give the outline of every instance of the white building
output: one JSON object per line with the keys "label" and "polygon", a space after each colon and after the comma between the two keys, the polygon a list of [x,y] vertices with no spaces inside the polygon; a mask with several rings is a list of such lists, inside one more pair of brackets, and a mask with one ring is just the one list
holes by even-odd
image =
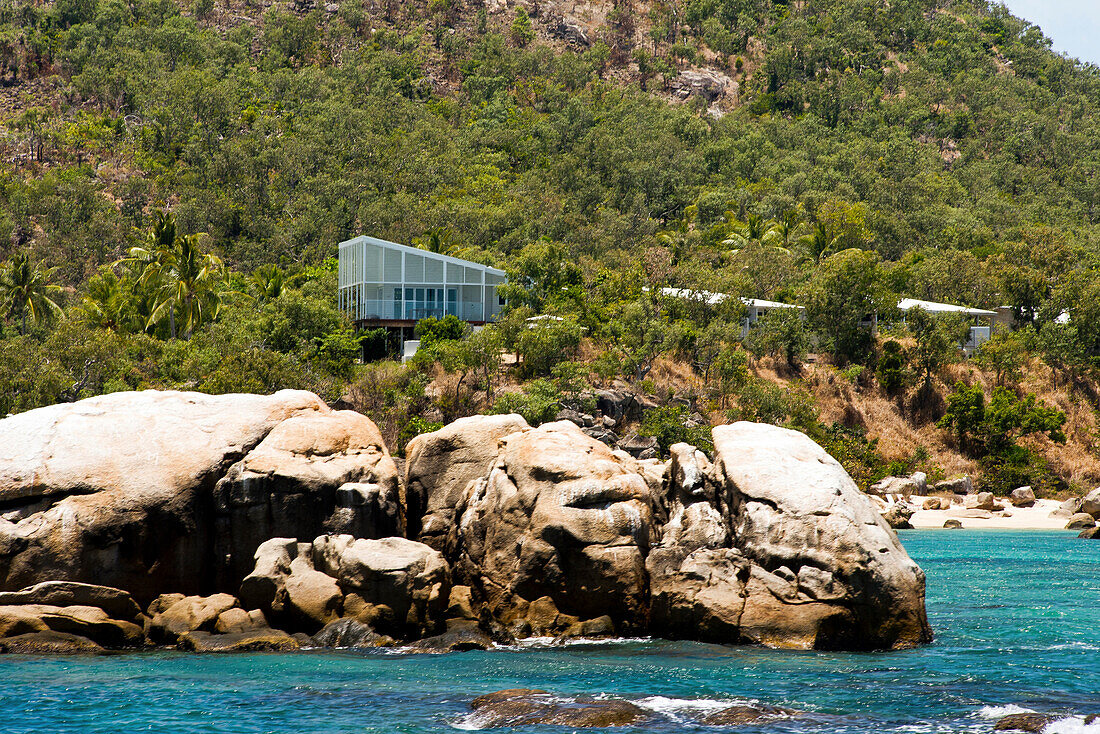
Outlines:
{"label": "white building", "polygon": [[962,345],[967,354],[977,349],[983,343],[991,338],[994,319],[999,315],[996,311],[965,307],[956,305],[907,298],[901,300],[898,305],[899,310],[904,312],[918,307],[931,314],[958,314],[972,320],[967,341]]}
{"label": "white building", "polygon": [[496,290],[507,279],[504,271],[476,263],[367,236],[360,236],[339,244],[339,307],[358,325],[411,328],[419,319],[452,315],[475,324],[483,324],[501,313],[502,301]]}
{"label": "white building", "polygon": [[[760,299],[751,299],[741,298],[740,301],[746,306],[746,314],[742,321],[741,338],[745,339],[751,326],[755,324],[770,311],[781,309],[797,309],[801,319],[806,320],[806,308],[797,305]],[[697,300],[711,305],[715,305],[724,301],[729,298],[728,294],[672,288],[662,288],[661,293],[665,296],[690,300]]]}

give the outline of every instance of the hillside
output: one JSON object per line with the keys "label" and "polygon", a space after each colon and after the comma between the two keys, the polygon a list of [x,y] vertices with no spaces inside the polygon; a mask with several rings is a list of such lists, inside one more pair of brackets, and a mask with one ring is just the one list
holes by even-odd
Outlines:
{"label": "hillside", "polygon": [[[213,392],[308,387],[333,400],[350,389],[382,391],[360,407],[401,417],[386,440],[415,434],[431,420],[547,400],[560,408],[572,394],[622,378],[640,393],[653,392],[659,364],[678,376],[655,402],[671,407],[675,394],[711,422],[746,416],[825,432],[882,471],[924,463],[937,472],[1001,473],[997,483],[1033,478],[1053,489],[1100,480],[1094,444],[1097,403],[1093,363],[1100,354],[1100,71],[1054,54],[1038,29],[983,1],[693,0],[686,2],[293,2],[64,0],[0,8],[0,178],[0,259],[8,262],[1,358],[5,412],[127,387],[189,386]],[[362,232],[505,266],[513,276],[512,316],[480,344],[448,334],[412,368],[353,364],[361,341],[333,309],[335,243]],[[984,307],[1013,306],[1018,329],[962,365],[946,324],[889,328],[874,339],[857,327],[861,316],[879,310],[888,324],[898,295]],[[1065,445],[1045,417],[1009,445],[993,445],[989,427],[940,428],[956,381],[982,386],[994,422],[1009,408],[1025,418],[1028,394],[1067,413]],[[806,325],[778,323],[741,345],[736,309],[710,309],[648,297],[666,285],[803,303],[810,308]],[[525,335],[523,318],[534,313],[560,313],[567,321],[553,334]],[[14,264],[49,293],[58,310],[18,294]],[[776,405],[766,386],[778,379],[806,405]],[[180,276],[181,244],[208,267]],[[881,370],[891,339],[903,346],[898,367]],[[487,357],[501,350],[524,357],[514,368]],[[1006,386],[1020,404],[996,404],[996,386]]]}

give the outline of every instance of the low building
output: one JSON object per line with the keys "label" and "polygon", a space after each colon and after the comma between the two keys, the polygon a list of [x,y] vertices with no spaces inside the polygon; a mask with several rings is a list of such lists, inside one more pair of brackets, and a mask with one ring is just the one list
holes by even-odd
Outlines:
{"label": "low building", "polygon": [[499,315],[504,302],[497,292],[497,287],[506,282],[505,271],[477,263],[363,235],[340,243],[338,267],[339,306],[358,327],[371,328],[382,326],[397,331],[402,342],[412,337],[412,330],[418,320],[431,317],[439,318],[450,314],[476,325],[484,324]]}
{"label": "low building", "polygon": [[919,308],[931,314],[938,315],[951,314],[963,316],[972,321],[967,341],[961,346],[968,354],[978,349],[980,345],[991,338],[994,321],[999,316],[997,311],[973,308],[949,304],[906,298],[899,302],[898,307],[903,313],[915,308]]}
{"label": "low building", "polygon": [[[771,311],[782,309],[796,309],[801,319],[806,320],[806,307],[791,304],[760,299],[739,298],[746,309],[746,315],[742,318],[741,329],[741,338],[744,339],[748,334],[750,328]],[[710,305],[715,305],[724,301],[731,296],[726,294],[686,289],[668,288],[662,288],[661,293],[665,296],[690,300],[697,300],[705,302]]]}

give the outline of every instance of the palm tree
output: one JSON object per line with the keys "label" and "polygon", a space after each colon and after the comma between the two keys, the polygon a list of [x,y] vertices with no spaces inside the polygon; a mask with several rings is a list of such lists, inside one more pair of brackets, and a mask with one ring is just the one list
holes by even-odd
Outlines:
{"label": "palm tree", "polygon": [[264,301],[278,298],[282,293],[285,283],[285,273],[274,264],[270,264],[258,267],[252,274],[250,279],[259,296],[259,300]]}
{"label": "palm tree", "polygon": [[[766,219],[762,216],[754,213],[749,213],[743,223],[735,224],[732,232],[721,244],[736,250],[752,244],[761,242],[768,237],[775,226],[775,222]],[[732,212],[727,212],[727,217],[732,216]]]}
{"label": "palm tree", "polygon": [[782,216],[774,223],[764,237],[765,243],[777,246],[785,249],[789,248],[801,223],[801,218],[798,210],[791,209],[784,212]]}
{"label": "palm tree", "polygon": [[427,237],[416,238],[412,241],[418,248],[427,250],[434,253],[448,255],[453,254],[459,247],[453,242],[453,234],[450,229],[444,228],[436,228],[428,231]]}
{"label": "palm tree", "polygon": [[53,299],[61,290],[59,286],[50,284],[49,280],[57,268],[42,268],[40,263],[32,263],[28,252],[24,251],[15,254],[11,257],[0,272],[0,306],[8,317],[18,319],[20,323],[20,334],[26,335],[28,315],[34,323],[39,323],[55,316],[63,318],[63,311]]}
{"label": "palm tree", "polygon": [[836,243],[835,238],[830,238],[826,226],[822,223],[817,223],[810,234],[799,238],[799,243],[804,250],[803,260],[810,260],[815,264],[819,264],[821,260],[832,254]]}
{"label": "palm tree", "polygon": [[195,328],[205,320],[215,318],[221,303],[222,261],[217,256],[200,252],[198,235],[178,235],[171,214],[161,214],[158,218],[149,237],[149,247],[131,248],[129,260],[142,265],[142,284],[157,283],[158,301],[147,322],[146,329],[162,319],[167,311],[171,338],[177,337],[177,317],[184,332],[184,338],[189,338]]}
{"label": "palm tree", "polygon": [[103,271],[94,276],[89,280],[79,308],[80,320],[89,326],[115,331],[121,330],[127,303],[120,278],[110,270],[104,267]]}

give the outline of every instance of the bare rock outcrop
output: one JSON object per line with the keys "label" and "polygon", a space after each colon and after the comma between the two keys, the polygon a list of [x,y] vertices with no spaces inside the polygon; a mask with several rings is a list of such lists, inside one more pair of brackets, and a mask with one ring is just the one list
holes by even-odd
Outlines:
{"label": "bare rock outcrop", "polygon": [[[715,429],[715,461],[685,443],[672,446],[668,464],[640,461],[590,438],[572,422],[562,421],[491,437],[498,454],[479,479],[459,457],[447,456],[445,466],[464,466],[464,472],[435,472],[421,487],[452,499],[462,485],[462,501],[455,506],[456,532],[447,547],[457,583],[470,589],[460,607],[483,605],[486,614],[516,634],[560,634],[589,627],[672,637],[807,648],[886,648],[912,646],[932,639],[924,609],[924,578],[866,494],[861,493],[839,464],[804,434],[759,424],[740,423]],[[410,461],[407,477],[410,486],[419,481],[420,465]],[[482,445],[469,463],[483,466],[490,446]],[[470,436],[483,418],[470,418],[462,428]]]}
{"label": "bare rock outcrop", "polygon": [[255,547],[274,534],[309,538],[326,531],[353,530],[361,534],[393,535],[401,532],[396,471],[373,424],[362,415],[329,409],[317,396],[305,391],[281,391],[271,395],[210,395],[169,390],[111,394],[35,410],[0,420],[0,590],[20,589],[45,580],[77,581],[126,589],[143,605],[161,593],[208,594],[219,589],[233,591],[250,568]]}
{"label": "bare rock outcrop", "polygon": [[1100,521],[1100,487],[1088,493],[1081,501],[1079,510],[1080,512],[1089,514]]}
{"label": "bare rock outcrop", "polygon": [[341,619],[350,619],[381,633],[403,639],[417,638],[441,630],[450,597],[450,567],[439,552],[421,543],[402,538],[366,539],[345,535],[324,535],[306,543],[287,538],[275,538],[261,545],[256,554],[256,568],[242,582],[240,596],[245,606],[258,608],[277,625],[315,635]]}
{"label": "bare rock outcrop", "polygon": [[[740,551],[752,562],[754,571],[747,581],[745,612],[740,622],[743,636],[780,645],[821,648],[892,648],[912,646],[932,639],[924,607],[924,574],[903,549],[897,537],[836,460],[801,432],[766,425],[743,422],[714,428],[715,466],[730,508],[731,532]],[[754,602],[762,604],[760,614],[753,612]]]}
{"label": "bare rock outcrop", "polygon": [[439,430],[414,437],[406,447],[405,481],[408,512],[408,536],[445,553],[454,542],[455,513],[468,483],[486,475],[498,456],[498,442],[505,436],[531,428],[520,415],[510,414],[495,416],[476,416],[459,419]]}
{"label": "bare rock outcrop", "polygon": [[231,559],[224,584],[236,583],[251,570],[253,553],[261,542],[278,535],[309,539],[322,531],[372,538],[405,534],[397,471],[375,423],[355,411],[326,411],[295,416],[280,423],[217,483],[215,494],[218,523],[218,555]]}
{"label": "bare rock outcrop", "polygon": [[643,627],[648,603],[648,582],[644,560],[658,533],[659,498],[647,482],[640,464],[624,453],[611,451],[606,445],[585,435],[575,424],[563,420],[501,438],[499,455],[486,476],[468,485],[458,524],[458,573],[463,582],[480,589],[493,612],[506,621],[523,614],[526,603],[548,596],[560,612],[586,619],[608,614],[627,629]]}

